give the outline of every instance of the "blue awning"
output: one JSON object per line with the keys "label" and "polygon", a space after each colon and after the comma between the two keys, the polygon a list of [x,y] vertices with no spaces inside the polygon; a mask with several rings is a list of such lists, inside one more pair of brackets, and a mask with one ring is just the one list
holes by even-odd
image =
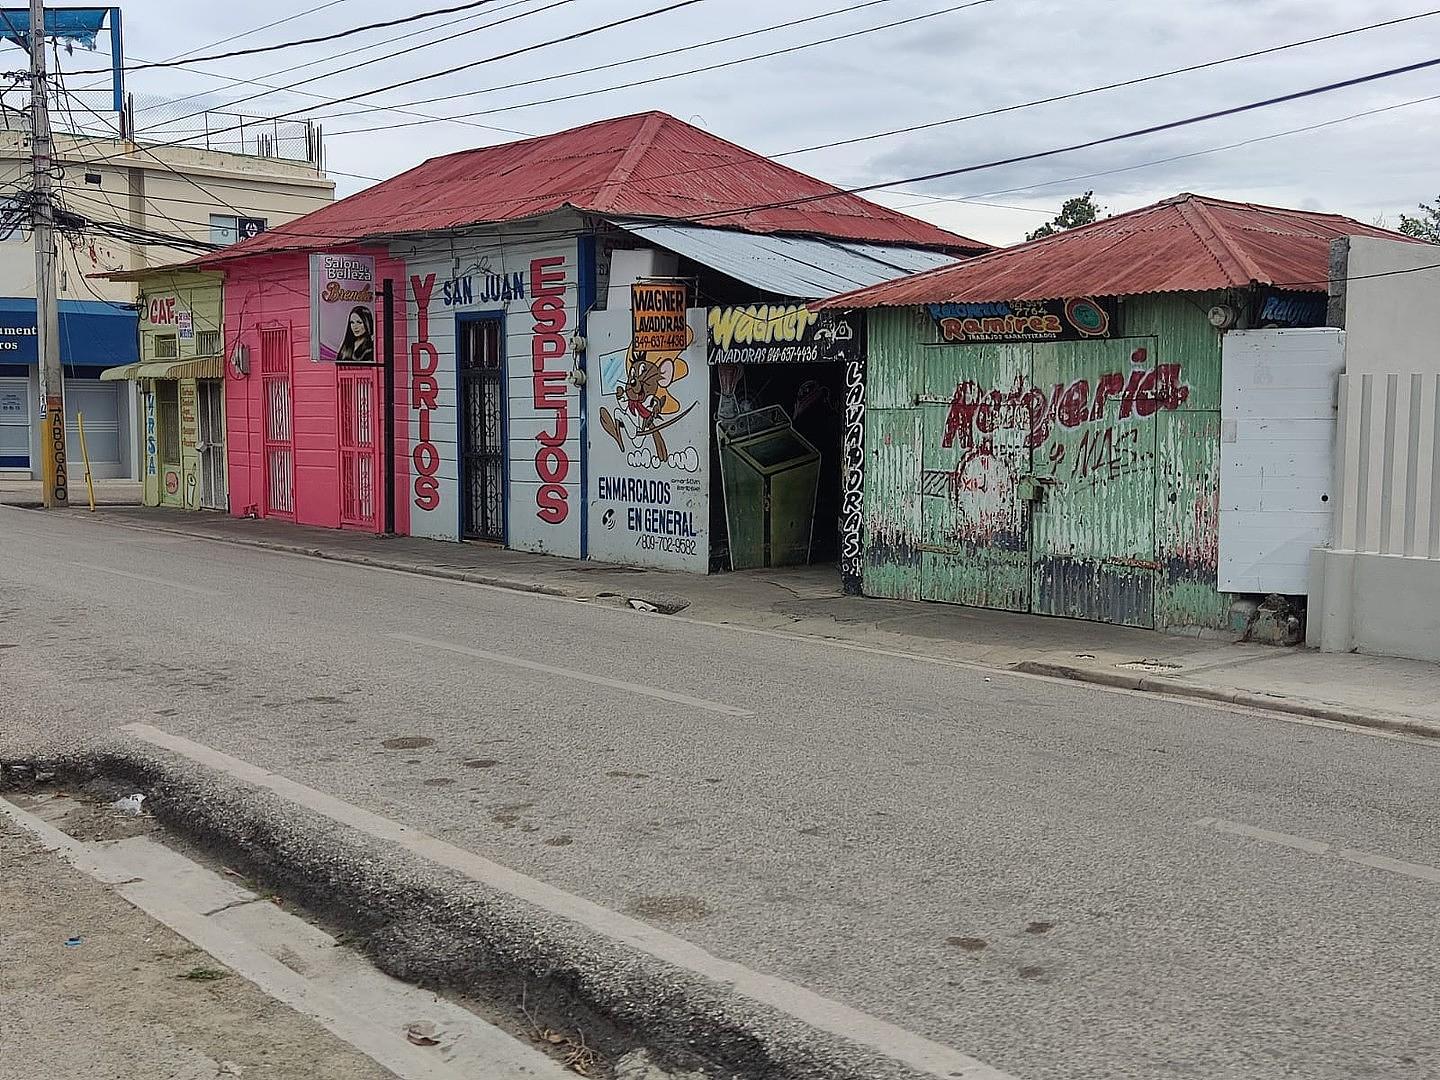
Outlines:
{"label": "blue awning", "polygon": [[[100,31],[113,8],[56,8],[50,7],[45,9],[44,27],[46,35],[94,49]],[[0,16],[0,39],[8,40],[27,50],[30,25],[29,10],[6,8]]]}
{"label": "blue awning", "polygon": [[925,249],[835,239],[755,233],[636,219],[611,219],[611,223],[657,247],[664,248],[756,288],[785,297],[808,300],[824,298],[959,261],[954,254]]}
{"label": "blue awning", "polygon": [[[133,305],[95,301],[61,300],[59,304],[60,359],[64,365],[105,366],[126,364],[139,360],[138,311]],[[38,361],[36,305],[34,298],[0,298],[0,363],[35,365]]]}

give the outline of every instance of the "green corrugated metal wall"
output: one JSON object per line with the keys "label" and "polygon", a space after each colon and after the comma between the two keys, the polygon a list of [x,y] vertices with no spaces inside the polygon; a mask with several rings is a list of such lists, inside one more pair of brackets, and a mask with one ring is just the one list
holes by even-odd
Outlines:
{"label": "green corrugated metal wall", "polygon": [[882,309],[869,313],[863,587],[868,595],[1041,612],[1163,628],[1220,628],[1225,621],[1229,598],[1217,592],[1220,336],[1205,319],[1208,308],[1225,296],[1171,295],[1127,299],[1122,314],[1123,339],[1008,345],[937,345],[934,323],[922,309]]}

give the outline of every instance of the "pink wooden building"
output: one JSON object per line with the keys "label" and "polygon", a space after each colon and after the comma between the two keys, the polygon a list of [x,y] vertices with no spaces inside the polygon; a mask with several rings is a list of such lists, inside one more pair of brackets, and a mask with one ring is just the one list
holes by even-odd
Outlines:
{"label": "pink wooden building", "polygon": [[[347,365],[312,361],[310,343],[310,288],[308,255],[296,252],[215,262],[225,273],[225,342],[230,361],[226,377],[227,456],[231,513],[238,516],[275,517],[307,525],[385,532],[388,499],[384,469],[383,364]],[[384,247],[327,248],[335,253],[375,256],[377,281],[392,280],[394,293],[395,415],[394,452],[397,487],[408,477],[408,409],[404,262],[392,258]],[[395,532],[409,533],[409,501],[394,499]],[[245,361],[236,364],[238,346]]]}

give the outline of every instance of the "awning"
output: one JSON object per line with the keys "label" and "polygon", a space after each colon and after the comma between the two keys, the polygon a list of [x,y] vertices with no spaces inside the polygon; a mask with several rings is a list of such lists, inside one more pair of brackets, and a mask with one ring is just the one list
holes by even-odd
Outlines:
{"label": "awning", "polygon": [[143,366],[139,363],[131,363],[106,369],[101,372],[100,381],[125,381],[138,377],[138,371]]}
{"label": "awning", "polygon": [[224,377],[225,371],[224,357],[219,356],[210,357],[139,364],[135,375],[127,377],[146,379],[220,379]]}
{"label": "awning", "polygon": [[753,233],[634,219],[610,219],[612,224],[657,247],[664,248],[756,288],[785,297],[815,300],[957,262],[957,256],[935,250],[822,238]]}

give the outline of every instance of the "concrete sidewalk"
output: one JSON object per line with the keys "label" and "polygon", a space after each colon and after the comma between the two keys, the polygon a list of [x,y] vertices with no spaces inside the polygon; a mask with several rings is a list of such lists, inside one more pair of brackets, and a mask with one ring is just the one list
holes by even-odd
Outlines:
{"label": "concrete sidewalk", "polygon": [[103,507],[88,520],[594,602],[647,603],[680,617],[759,631],[808,636],[871,649],[924,655],[947,661],[1227,703],[1440,738],[1440,666],[1416,661],[1194,639],[1102,624],[946,605],[842,596],[835,570],[826,567],[729,573],[705,577],[507,551],[488,544],[461,544],[294,526],[286,523],[143,507]]}
{"label": "concrete sidewalk", "polygon": [[[142,486],[140,482],[126,479],[94,480],[94,492],[97,505],[140,505],[142,501]],[[41,481],[23,478],[0,477],[0,504],[27,507],[38,507],[44,502]],[[69,495],[73,506],[83,508],[87,507],[87,495],[82,471],[78,475],[72,474]]]}

